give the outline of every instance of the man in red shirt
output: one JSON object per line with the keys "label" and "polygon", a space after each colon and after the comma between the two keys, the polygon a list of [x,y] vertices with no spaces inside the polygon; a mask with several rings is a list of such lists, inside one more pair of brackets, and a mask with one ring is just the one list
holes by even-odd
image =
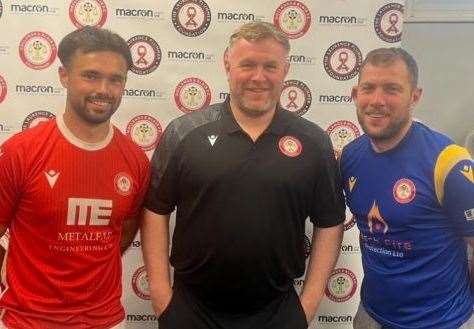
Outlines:
{"label": "man in red shirt", "polygon": [[86,27],[68,34],[59,45],[58,54],[62,64],[59,70],[59,78],[67,93],[65,111],[54,119],[18,134],[6,141],[0,149],[0,236],[8,227],[10,238],[6,259],[5,275],[2,279],[5,290],[0,297],[1,323],[9,329],[40,328],[123,328],[124,310],[121,304],[121,253],[128,247],[137,230],[137,216],[141,208],[142,200],[149,178],[149,165],[145,154],[131,141],[110,123],[110,118],[119,106],[132,59],[127,43],[118,35],[107,30]]}

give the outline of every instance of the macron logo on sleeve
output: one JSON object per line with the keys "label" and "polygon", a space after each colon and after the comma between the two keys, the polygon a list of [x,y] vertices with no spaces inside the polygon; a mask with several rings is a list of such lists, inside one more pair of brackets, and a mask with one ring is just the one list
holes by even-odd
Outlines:
{"label": "macron logo on sleeve", "polygon": [[466,220],[469,221],[474,220],[474,208],[467,210],[464,212]]}
{"label": "macron logo on sleeve", "polygon": [[472,183],[474,183],[474,172],[471,166],[469,166],[465,165],[461,171],[462,174]]}
{"label": "macron logo on sleeve", "polygon": [[218,138],[218,135],[212,135],[208,136],[208,139],[212,147],[214,145]]}

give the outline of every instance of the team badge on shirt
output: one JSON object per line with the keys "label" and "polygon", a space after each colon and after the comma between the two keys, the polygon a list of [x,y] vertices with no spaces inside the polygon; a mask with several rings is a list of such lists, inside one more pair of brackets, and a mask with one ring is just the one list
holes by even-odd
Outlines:
{"label": "team badge on shirt", "polygon": [[115,188],[118,193],[125,196],[130,194],[132,190],[132,180],[130,176],[126,173],[121,172],[115,176]]}
{"label": "team badge on shirt", "polygon": [[285,155],[289,157],[296,157],[300,155],[302,151],[303,148],[301,142],[296,137],[290,136],[283,136],[279,141],[278,145],[281,152]]}
{"label": "team badge on shirt", "polygon": [[465,165],[462,170],[460,170],[463,175],[472,183],[474,183],[474,172],[472,168],[472,166]]}
{"label": "team badge on shirt", "polygon": [[402,178],[396,182],[393,188],[393,195],[395,199],[398,203],[405,204],[410,202],[414,199],[416,192],[416,188],[414,183],[410,179]]}

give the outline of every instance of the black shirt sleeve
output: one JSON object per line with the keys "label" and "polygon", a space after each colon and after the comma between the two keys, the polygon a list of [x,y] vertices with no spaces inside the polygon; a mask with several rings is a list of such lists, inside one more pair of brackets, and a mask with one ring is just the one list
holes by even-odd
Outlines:
{"label": "black shirt sleeve", "polygon": [[178,173],[178,167],[176,162],[177,154],[176,150],[179,144],[179,138],[172,122],[170,123],[164,133],[157,148],[154,153],[151,160],[151,178],[149,188],[146,195],[144,207],[149,210],[162,215],[170,214],[175,208],[177,196],[176,181]]}
{"label": "black shirt sleeve", "polygon": [[310,217],[311,222],[318,227],[333,227],[345,221],[345,203],[343,193],[343,187],[339,167],[336,160],[331,142],[328,136],[324,134],[324,138],[321,149],[321,161],[316,173],[317,177],[314,194],[314,198],[311,216]]}

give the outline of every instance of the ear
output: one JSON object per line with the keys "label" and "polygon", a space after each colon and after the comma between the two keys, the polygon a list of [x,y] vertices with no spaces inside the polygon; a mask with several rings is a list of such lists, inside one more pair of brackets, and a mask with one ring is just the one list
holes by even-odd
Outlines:
{"label": "ear", "polygon": [[284,69],[284,73],[285,77],[286,77],[289,71],[290,65],[290,64],[287,60],[285,63]]}
{"label": "ear", "polygon": [[423,90],[422,89],[422,88],[417,87],[413,89],[411,97],[410,108],[414,108],[417,105],[421,98]]}
{"label": "ear", "polygon": [[353,86],[351,93],[351,96],[354,103],[358,102],[357,101],[358,87],[359,86]]}
{"label": "ear", "polygon": [[60,66],[58,70],[59,78],[62,86],[67,89],[68,87],[68,74],[67,70],[64,66]]}
{"label": "ear", "polygon": [[229,76],[230,69],[229,54],[229,48],[226,48],[226,49],[223,56],[223,60],[225,71],[227,76]]}

